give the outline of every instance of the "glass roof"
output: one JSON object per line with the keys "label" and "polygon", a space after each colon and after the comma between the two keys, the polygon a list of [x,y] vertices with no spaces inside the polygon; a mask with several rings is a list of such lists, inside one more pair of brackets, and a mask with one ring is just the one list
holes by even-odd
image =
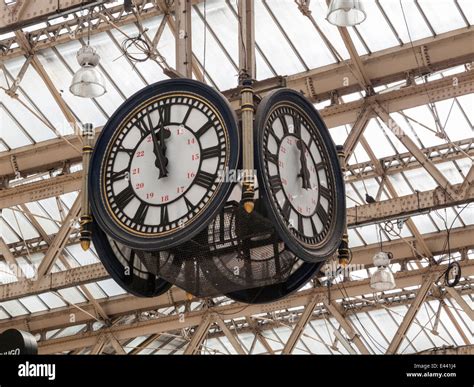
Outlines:
{"label": "glass roof", "polygon": [[[100,128],[125,99],[148,84],[167,78],[161,67],[166,63],[173,67],[175,60],[174,36],[167,24],[157,46],[162,59],[160,63],[150,60],[134,64],[123,55],[121,44],[126,36],[136,36],[139,31],[136,24],[130,23],[117,29],[93,34],[90,41],[101,56],[100,70],[107,79],[107,94],[94,100],[75,98],[69,91],[69,83],[78,67],[75,56],[85,40],[74,40],[37,51],[36,55],[67,107],[79,123],[91,122]],[[280,75],[292,75],[349,59],[349,54],[337,29],[325,21],[326,0],[310,1],[310,9],[320,31],[303,15],[293,0],[258,1],[256,5],[257,80]],[[359,55],[369,54],[470,26],[474,23],[474,2],[467,0],[385,0],[365,2],[368,17],[364,23],[348,30]],[[61,109],[37,72],[29,65],[19,85],[16,100],[0,89],[0,153],[74,133]],[[237,86],[238,43],[237,38],[238,23],[236,1],[207,0],[205,8],[203,3],[193,6],[193,50],[198,61],[205,69],[207,82],[223,91]],[[47,245],[42,236],[56,234],[78,194],[69,193],[1,210],[0,222],[1,238],[19,253],[15,255],[22,270],[30,277],[45,255]],[[474,138],[474,93],[392,113],[392,117],[421,149]],[[463,345],[464,341],[452,324],[452,316],[472,341],[472,327],[467,316],[455,301],[447,299],[441,310],[437,331],[433,331],[433,320],[440,306],[439,300],[429,300],[423,305],[400,348],[400,353],[410,353],[445,345]],[[408,307],[395,303],[385,308],[359,311],[348,316],[372,353],[384,353]],[[80,287],[72,287],[0,303],[0,321],[86,302],[88,297]],[[347,353],[347,349],[336,338],[341,329],[336,319],[322,314],[309,323],[293,353]],[[416,227],[424,234],[474,225],[474,205],[449,208],[411,217]],[[409,152],[380,119],[371,117],[363,136],[375,157],[382,160]],[[291,332],[284,319],[262,330],[265,343],[247,327],[239,336],[240,345],[253,353],[268,353],[268,346],[277,353],[282,350]],[[382,200],[393,198],[379,176],[364,178],[349,171],[346,191],[348,208],[364,204],[366,193]],[[398,196],[434,189],[438,185],[421,166],[387,175]],[[380,232],[375,224],[348,229],[350,247],[355,248],[415,236],[406,225],[398,233]],[[65,262],[72,268],[100,262],[94,249],[84,253],[78,244],[70,244],[64,250],[62,259],[55,261],[51,272],[66,270]],[[187,342],[182,336],[162,334],[137,353],[182,353]],[[462,183],[472,165],[472,156],[435,164],[451,184]],[[25,56],[2,61],[0,69],[0,88],[9,89],[25,64]],[[126,293],[111,279],[83,285],[98,300],[122,296]],[[210,334],[203,346],[203,353],[236,353],[226,336]],[[350,168],[371,161],[368,151],[359,143],[349,161]],[[344,144],[352,125],[329,128],[335,144]],[[162,15],[142,21],[147,35],[153,39],[162,20]],[[17,280],[5,262],[0,262],[0,284]],[[75,334],[85,327],[78,325],[47,333],[49,338]],[[467,69],[459,66],[428,76],[428,81],[463,72]],[[134,351],[150,338],[145,336],[124,342],[126,352]],[[363,98],[362,93],[340,96],[345,103]],[[398,87],[400,83],[376,87],[377,93]],[[353,281],[367,277],[367,271],[354,273]],[[462,296],[473,307],[472,290]],[[329,105],[330,100],[315,105],[319,110]],[[11,38],[12,33],[0,35],[0,41]],[[448,138],[439,137],[439,124]],[[24,31],[35,31],[42,26],[34,25]],[[174,308],[168,308],[163,314],[175,314]],[[48,26],[64,21],[52,19]],[[48,179],[50,175],[44,174],[37,179]],[[12,184],[22,184],[21,178]]]}

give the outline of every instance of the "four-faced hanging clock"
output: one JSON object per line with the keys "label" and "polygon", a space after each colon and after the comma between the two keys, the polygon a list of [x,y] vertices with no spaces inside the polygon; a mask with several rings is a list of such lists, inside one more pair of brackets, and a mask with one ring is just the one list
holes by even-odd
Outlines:
{"label": "four-faced hanging clock", "polygon": [[146,266],[141,261],[139,252],[113,240],[108,236],[93,222],[92,238],[94,246],[100,259],[107,271],[119,286],[129,293],[139,297],[155,297],[164,293],[170,289],[172,284],[164,280],[148,270]]}
{"label": "four-faced hanging clock", "polygon": [[[223,180],[226,171],[237,169],[240,148],[236,117],[225,98],[215,90],[201,83],[186,78],[155,83],[145,88],[126,101],[109,120],[98,139],[92,159],[89,183],[92,213],[95,221],[93,240],[100,257],[110,274],[128,292],[142,296],[156,296],[172,286],[142,262],[141,257],[147,251],[160,251],[179,246],[199,234],[223,208],[233,187],[231,183]],[[325,259],[337,249],[344,231],[345,217],[345,197],[343,180],[335,148],[327,129],[313,105],[300,94],[288,89],[281,89],[267,95],[258,106],[255,122],[255,154],[260,200],[265,208],[262,213],[270,220],[285,245],[283,253],[295,259],[286,281],[226,293],[230,298],[249,303],[272,302],[298,289],[314,276]]]}
{"label": "four-faced hanging clock", "polygon": [[92,213],[100,228],[115,241],[136,249],[149,250],[165,249],[178,245],[201,231],[226,202],[233,184],[222,180],[223,171],[236,169],[238,163],[240,144],[235,114],[225,98],[219,92],[199,82],[187,79],[174,79],[159,82],[143,89],[130,98],[115,112],[101,132],[92,157],[89,183]]}
{"label": "four-faced hanging clock", "polygon": [[274,222],[280,236],[291,250],[299,257],[309,262],[321,262],[335,252],[340,242],[345,226],[345,195],[343,178],[336,151],[328,130],[313,105],[301,94],[289,89],[279,89],[267,95],[258,106],[255,121],[255,156],[261,197],[266,205],[269,218]]}

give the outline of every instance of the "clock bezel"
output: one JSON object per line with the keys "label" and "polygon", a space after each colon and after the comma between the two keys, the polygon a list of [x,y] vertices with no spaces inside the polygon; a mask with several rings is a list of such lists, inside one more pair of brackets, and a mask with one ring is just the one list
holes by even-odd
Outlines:
{"label": "clock bezel", "polygon": [[137,276],[127,276],[125,273],[125,268],[116,255],[111,246],[106,234],[100,228],[95,221],[92,224],[92,242],[99,258],[105,268],[112,278],[121,288],[129,293],[138,297],[155,297],[166,293],[172,286],[172,284],[163,279],[158,277],[151,273],[148,280]]}
{"label": "clock bezel", "polygon": [[226,136],[227,143],[224,168],[235,169],[239,160],[240,146],[239,132],[235,113],[226,99],[219,92],[200,82],[188,79],[173,79],[158,82],[148,86],[138,92],[122,104],[112,116],[104,127],[98,139],[91,161],[91,169],[89,181],[89,191],[92,213],[100,228],[115,240],[136,249],[143,250],[160,250],[176,246],[190,239],[204,228],[210,222],[225,203],[232,190],[234,184],[226,181],[217,182],[217,186],[214,192],[199,212],[182,225],[159,233],[144,233],[128,228],[118,220],[110,207],[105,186],[105,179],[104,174],[107,167],[107,159],[113,146],[113,142],[131,117],[150,104],[166,96],[174,95],[191,96],[202,101],[212,110],[221,123]]}
{"label": "clock bezel", "polygon": [[[263,98],[257,109],[254,125],[255,158],[258,175],[259,188],[269,217],[274,224],[281,238],[296,255],[307,262],[322,262],[332,255],[337,249],[345,229],[345,219],[346,215],[344,182],[336,149],[328,130],[313,104],[301,94],[291,89],[284,88],[273,91]],[[309,244],[304,242],[296,236],[286,223],[281,214],[271,189],[266,167],[265,145],[265,126],[269,118],[274,111],[283,106],[292,109],[297,109],[299,114],[303,114],[309,123],[314,123],[324,154],[321,159],[329,161],[328,170],[331,174],[330,179],[333,183],[333,193],[334,193],[331,224],[328,231],[322,241],[315,245]]]}

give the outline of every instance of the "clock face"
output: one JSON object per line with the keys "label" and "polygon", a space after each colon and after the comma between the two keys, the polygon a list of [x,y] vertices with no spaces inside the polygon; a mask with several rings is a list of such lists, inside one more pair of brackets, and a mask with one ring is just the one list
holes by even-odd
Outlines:
{"label": "clock face", "polygon": [[[212,98],[181,87],[179,83],[167,81],[153,85],[156,91],[142,101],[135,97],[130,100],[137,106],[120,107],[118,117],[112,118],[113,125],[108,136],[99,139],[99,151],[104,150],[95,158],[100,159],[100,199],[99,204],[105,211],[107,222],[101,227],[113,238],[132,247],[149,249],[164,248],[182,241],[175,233],[186,233],[188,238],[191,225],[202,219],[199,226],[204,226],[207,219],[224,203],[229,191],[229,185],[221,179],[223,171],[235,167],[238,154],[238,140],[235,119],[225,100],[214,101],[222,97],[212,89]],[[206,86],[186,79],[186,85],[192,85],[195,89],[209,91]],[[164,83],[168,88],[159,87]]]}
{"label": "clock face", "polygon": [[328,232],[335,193],[331,178],[327,157],[321,149],[322,145],[315,131],[311,129],[311,123],[296,109],[282,105],[273,110],[264,128],[264,146],[267,150],[265,161],[265,172],[268,178],[272,199],[277,205],[278,210],[281,216],[291,228],[296,236],[304,243],[315,245],[324,239]]}
{"label": "clock face", "polygon": [[266,199],[277,224],[286,238],[287,242],[301,258],[311,261],[317,261],[328,257],[338,247],[344,224],[344,191],[342,177],[335,149],[328,132],[311,103],[299,94],[289,90],[283,89],[263,100],[258,110],[257,117],[259,132],[257,136],[259,176]]}
{"label": "clock face", "polygon": [[[121,225],[132,232],[158,236],[182,226],[200,213],[218,189],[218,172],[226,167],[227,146],[226,135],[222,121],[210,107],[192,96],[178,96],[171,94],[146,104],[132,113],[118,130],[111,143],[105,160],[103,182],[107,203],[112,214]],[[164,163],[158,163],[161,156]]]}

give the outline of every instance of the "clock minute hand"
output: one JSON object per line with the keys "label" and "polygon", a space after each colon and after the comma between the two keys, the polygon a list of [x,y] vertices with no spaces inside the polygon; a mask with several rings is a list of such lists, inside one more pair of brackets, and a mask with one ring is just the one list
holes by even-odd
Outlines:
{"label": "clock minute hand", "polygon": [[[161,126],[159,133],[160,141],[160,145],[163,155],[166,156],[166,151],[167,147],[166,146],[165,139],[167,139],[169,138],[171,134],[170,130],[164,127],[162,123]],[[167,163],[167,158],[166,160],[166,165]]]}
{"label": "clock minute hand", "polygon": [[[167,176],[166,159],[164,153],[166,149],[166,146],[164,151],[158,139],[157,135],[153,127],[151,131],[152,138],[154,147],[153,146],[153,151],[156,156],[155,165],[159,170],[160,171],[159,178],[165,177]],[[164,144],[164,138],[161,143]],[[160,130],[163,131],[163,128]]]}
{"label": "clock minute hand", "polygon": [[311,188],[310,179],[310,173],[308,168],[302,140],[299,140],[297,144],[298,149],[299,147],[300,153],[300,158],[301,168],[299,176],[301,176],[303,185],[302,186],[303,189],[309,189]]}

